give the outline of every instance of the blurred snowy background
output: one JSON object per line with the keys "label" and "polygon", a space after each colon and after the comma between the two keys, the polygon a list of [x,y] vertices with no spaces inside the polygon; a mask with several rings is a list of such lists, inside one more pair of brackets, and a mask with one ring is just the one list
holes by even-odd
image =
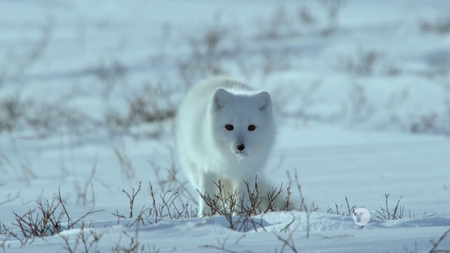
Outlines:
{"label": "blurred snowy background", "polygon": [[449,135],[449,87],[448,83],[449,59],[449,15],[446,1],[419,2],[401,1],[394,5],[387,2],[364,1],[323,0],[315,2],[299,1],[248,3],[226,2],[209,3],[201,1],[158,3],[147,1],[3,1],[1,11],[1,134],[19,133],[42,138],[64,133],[85,136],[100,132],[127,134],[135,136],[156,136],[169,129],[159,123],[173,117],[177,105],[187,88],[204,78],[214,75],[228,75],[257,87],[267,89],[274,95],[279,115],[297,121],[303,126],[311,121],[381,130]]}

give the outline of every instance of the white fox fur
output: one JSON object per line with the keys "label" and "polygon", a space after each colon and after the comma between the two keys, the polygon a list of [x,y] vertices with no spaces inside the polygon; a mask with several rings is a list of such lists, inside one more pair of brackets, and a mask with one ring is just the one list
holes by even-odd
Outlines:
{"label": "white fox fur", "polygon": [[[268,92],[255,90],[250,87],[239,82],[224,78],[211,78],[197,85],[190,90],[180,105],[176,121],[177,146],[181,164],[193,185],[200,193],[212,196],[218,192],[218,187],[213,183],[220,180],[226,192],[247,193],[244,181],[248,181],[253,188],[255,177],[264,166],[275,140],[276,130],[271,97]],[[199,196],[199,214],[209,213],[204,202]]]}

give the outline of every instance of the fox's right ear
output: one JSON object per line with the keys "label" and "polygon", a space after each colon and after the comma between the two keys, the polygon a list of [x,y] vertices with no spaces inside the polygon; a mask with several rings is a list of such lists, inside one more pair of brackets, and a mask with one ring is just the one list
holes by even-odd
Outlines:
{"label": "fox's right ear", "polygon": [[260,92],[254,96],[257,102],[258,107],[260,111],[267,112],[267,111],[272,109],[272,102],[270,94],[266,91],[262,91]]}
{"label": "fox's right ear", "polygon": [[213,94],[212,101],[213,105],[212,106],[214,110],[219,110],[223,108],[230,99],[231,95],[228,91],[222,88],[219,88],[215,90]]}

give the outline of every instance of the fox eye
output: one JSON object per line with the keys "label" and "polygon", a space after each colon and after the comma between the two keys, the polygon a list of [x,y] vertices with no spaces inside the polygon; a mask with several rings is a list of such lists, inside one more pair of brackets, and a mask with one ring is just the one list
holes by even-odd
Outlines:
{"label": "fox eye", "polygon": [[254,131],[256,128],[256,126],[254,125],[249,125],[248,128],[249,131]]}
{"label": "fox eye", "polygon": [[230,124],[226,124],[228,125],[225,125],[226,130],[231,131],[234,129],[234,126]]}

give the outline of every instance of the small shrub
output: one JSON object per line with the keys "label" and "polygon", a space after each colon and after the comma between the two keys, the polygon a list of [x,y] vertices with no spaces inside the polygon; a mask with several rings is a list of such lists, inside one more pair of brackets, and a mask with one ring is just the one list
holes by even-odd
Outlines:
{"label": "small shrub", "polygon": [[24,246],[28,240],[39,236],[40,238],[57,234],[65,230],[72,229],[76,224],[89,215],[103,211],[103,210],[94,211],[93,208],[77,220],[73,221],[66,209],[59,191],[55,195],[55,199],[50,202],[48,200],[44,201],[38,200],[36,202],[38,206],[37,209],[33,209],[22,215],[20,215],[14,212],[15,218],[17,223],[13,223],[12,225],[20,229],[20,233],[16,233],[8,228],[3,224],[3,233],[18,239]]}
{"label": "small shrub", "polygon": [[32,99],[22,99],[17,95],[0,100],[0,133],[5,132],[11,132],[23,129],[27,127],[31,128],[39,136],[47,136],[59,133],[64,129],[68,130],[72,133],[78,135],[92,131],[92,119],[88,116],[77,109],[69,108],[63,100],[52,102],[37,101]]}
{"label": "small shrub", "polygon": [[450,19],[447,14],[446,16],[439,17],[432,21],[428,20],[422,20],[419,24],[419,26],[422,32],[432,32],[444,35],[447,35],[450,30]]}
{"label": "small shrub", "polygon": [[321,34],[324,36],[328,36],[330,35],[337,29],[338,25],[339,16],[341,9],[345,6],[346,2],[346,0],[321,0],[317,2],[322,6],[322,7],[325,11],[327,16],[327,25],[322,30]]}
{"label": "small shrub", "polygon": [[5,132],[12,132],[16,127],[18,123],[23,116],[24,112],[28,105],[25,103],[21,102],[18,95],[12,96],[4,98],[0,100],[0,133]]}
{"label": "small shrub", "polygon": [[[211,213],[203,215],[222,215],[227,219],[230,229],[240,231],[248,231],[254,229],[263,228],[262,220],[254,217],[256,215],[263,214],[267,212],[289,210],[290,208],[290,195],[291,197],[290,186],[286,190],[286,200],[280,200],[282,191],[284,192],[282,186],[279,188],[274,188],[265,193],[264,193],[259,190],[257,178],[256,178],[254,186],[250,186],[248,182],[245,182],[246,186],[246,192],[227,192],[224,187],[221,181],[214,182],[219,192],[211,197],[208,193],[202,193],[197,190],[198,193],[211,211]],[[281,205],[280,203],[285,203]]]}
{"label": "small shrub", "polygon": [[272,14],[269,18],[260,20],[258,20],[257,25],[258,31],[257,38],[264,39],[271,39],[269,40],[280,39],[290,37],[298,35],[299,31],[293,26],[295,23],[295,19],[290,14],[284,7],[278,7]]}
{"label": "small shrub", "polygon": [[370,101],[367,93],[366,86],[361,84],[353,83],[348,94],[349,103],[350,111],[350,120],[354,122],[362,122],[367,120],[373,115],[375,111],[374,107]]}
{"label": "small shrub", "polygon": [[356,51],[355,56],[341,57],[339,62],[338,69],[355,75],[362,76],[369,76],[373,74],[375,70],[376,65],[379,63],[382,56],[377,50],[372,49],[364,50],[360,49]]}
{"label": "small shrub", "polygon": [[[175,116],[176,112],[176,106],[172,101],[171,97],[174,87],[166,86],[159,84],[146,83],[141,88],[136,90],[126,99],[128,110],[126,114],[122,115],[112,108],[108,109],[105,115],[105,122],[110,131],[125,134],[129,134],[133,136],[139,136],[142,132],[149,136],[158,136],[164,128],[165,124]],[[140,128],[147,126],[143,132]]]}
{"label": "small shrub", "polygon": [[399,205],[402,198],[402,196],[400,196],[399,200],[398,200],[396,205],[391,211],[389,208],[388,203],[388,199],[390,195],[391,194],[385,194],[386,201],[385,202],[385,208],[381,207],[379,208],[382,210],[377,210],[378,215],[376,217],[381,220],[395,220],[400,219],[403,217],[404,211],[404,207]]}
{"label": "small shrub", "polygon": [[181,79],[187,88],[190,87],[200,80],[212,76],[227,74],[229,71],[224,67],[224,63],[228,60],[235,60],[239,54],[240,50],[240,44],[237,38],[237,33],[230,27],[221,23],[219,14],[211,23],[194,34],[189,34],[186,39],[189,52],[187,59],[178,61],[178,71]]}
{"label": "small shrub", "polygon": [[339,211],[339,208],[337,204],[335,204],[335,209],[329,208],[327,211],[327,213],[339,215],[343,216],[352,217],[354,214],[356,206],[352,206],[351,208],[347,197],[345,197],[347,208],[347,212],[345,212]]}

